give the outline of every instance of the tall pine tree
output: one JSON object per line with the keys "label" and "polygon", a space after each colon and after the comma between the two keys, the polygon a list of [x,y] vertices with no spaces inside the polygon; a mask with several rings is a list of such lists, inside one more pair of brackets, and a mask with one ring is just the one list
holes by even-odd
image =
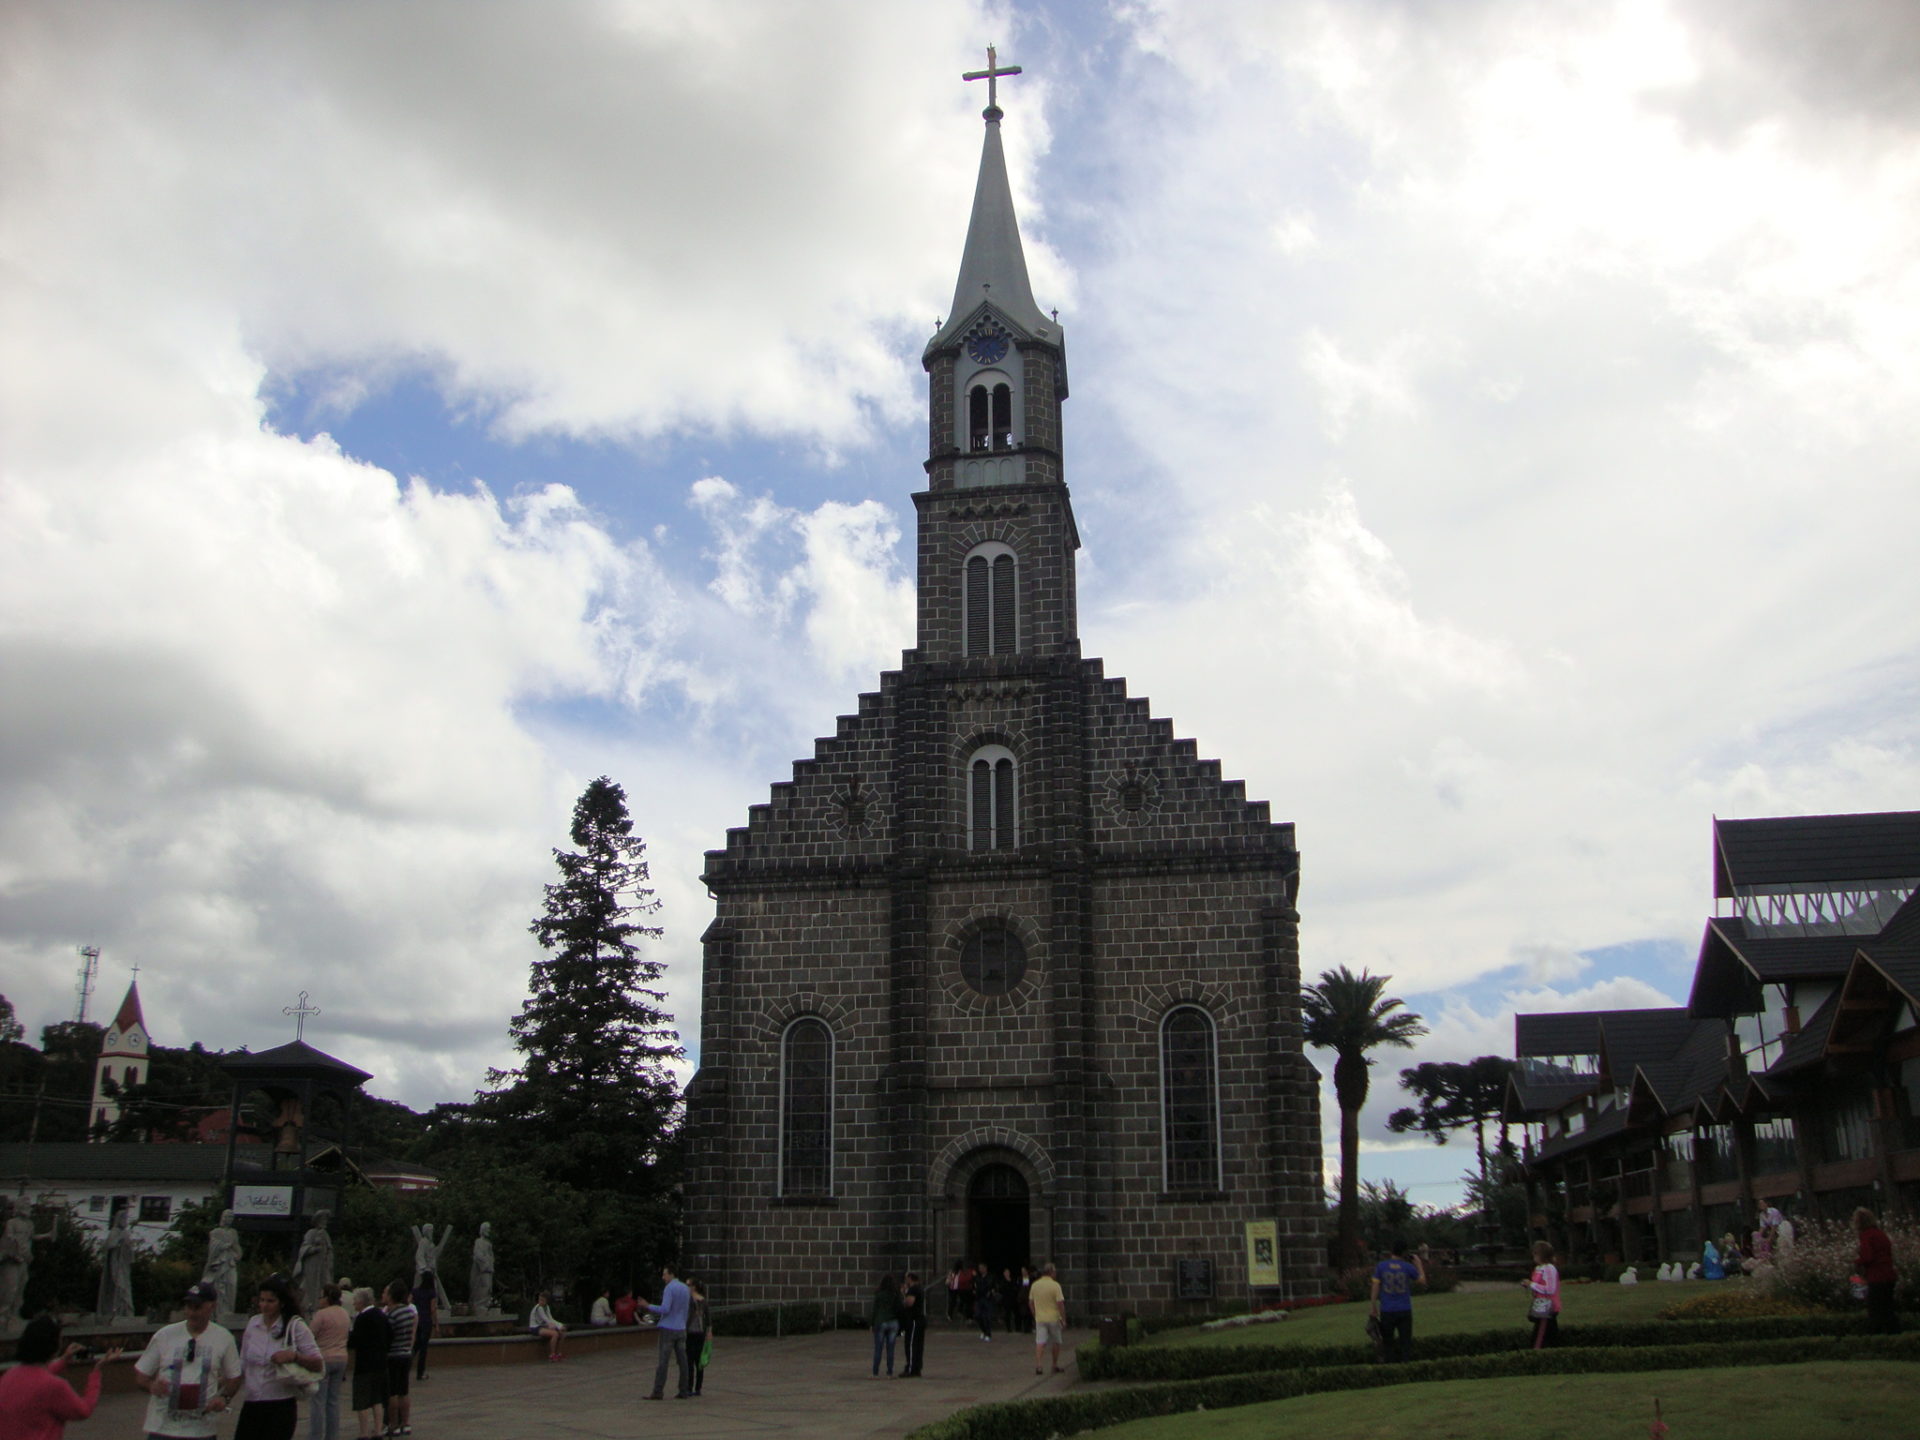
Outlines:
{"label": "tall pine tree", "polygon": [[637,922],[660,908],[649,887],[644,841],[633,835],[623,787],[603,776],[589,784],[574,808],[571,837],[575,850],[554,850],[561,880],[546,887],[544,911],[529,927],[546,954],[532,964],[531,993],[510,1027],[523,1062],[514,1070],[489,1072],[493,1089],[477,1098],[476,1115],[551,1177],[585,1191],[659,1192],[668,1181],[658,1164],[673,1146],[680,1118],[680,1098],[668,1063],[685,1057],[660,985],[663,963],[645,957],[639,943],[660,937],[661,928]]}

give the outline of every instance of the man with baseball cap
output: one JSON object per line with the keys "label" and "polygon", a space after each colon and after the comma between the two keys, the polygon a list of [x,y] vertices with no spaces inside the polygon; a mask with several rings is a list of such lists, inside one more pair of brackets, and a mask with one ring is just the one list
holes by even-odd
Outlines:
{"label": "man with baseball cap", "polygon": [[212,1321],[218,1293],[213,1283],[202,1281],[190,1286],[184,1297],[185,1317],[156,1331],[135,1366],[136,1382],[150,1394],[144,1429],[149,1436],[181,1440],[208,1440],[216,1435],[220,1420],[242,1381],[242,1364],[236,1343],[228,1330]]}

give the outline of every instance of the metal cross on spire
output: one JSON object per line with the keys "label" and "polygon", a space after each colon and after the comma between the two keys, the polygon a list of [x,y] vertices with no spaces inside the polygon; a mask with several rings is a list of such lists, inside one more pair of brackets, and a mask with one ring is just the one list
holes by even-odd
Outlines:
{"label": "metal cross on spire", "polygon": [[987,50],[987,68],[981,71],[963,73],[963,81],[969,82],[983,78],[988,81],[989,91],[988,112],[996,116],[1000,113],[997,101],[997,79],[1001,76],[1022,74],[1021,66],[998,67],[996,46],[988,45]]}
{"label": "metal cross on spire", "polygon": [[308,1005],[309,993],[304,990],[299,993],[297,1006],[283,1007],[282,1013],[296,1018],[296,1040],[301,1041],[304,1037],[304,1021],[309,1016],[316,1016],[323,1013],[320,1007]]}

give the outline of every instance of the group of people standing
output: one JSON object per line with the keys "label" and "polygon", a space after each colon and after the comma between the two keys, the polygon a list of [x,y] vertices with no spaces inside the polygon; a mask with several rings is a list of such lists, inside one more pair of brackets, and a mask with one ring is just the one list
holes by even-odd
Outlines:
{"label": "group of people standing", "polygon": [[[1016,1281],[1009,1266],[997,1282],[985,1264],[970,1268],[957,1261],[948,1276],[948,1319],[952,1319],[969,1305],[983,1340],[991,1340],[996,1309],[1007,1316],[1010,1327],[1033,1328],[1035,1336],[1035,1374],[1044,1373],[1042,1362],[1049,1345],[1057,1373],[1066,1320],[1064,1296],[1054,1266],[1049,1263],[1037,1277],[1024,1265]],[[896,1341],[904,1348],[904,1363],[897,1378],[916,1378],[921,1376],[928,1319],[924,1289],[917,1274],[909,1271],[899,1280],[888,1274],[878,1284],[869,1307],[873,1337],[872,1378],[880,1377],[883,1358],[887,1375],[894,1378]],[[965,1307],[956,1297],[964,1293],[969,1298]]]}
{"label": "group of people standing", "polygon": [[[1390,1364],[1412,1359],[1413,1295],[1426,1286],[1428,1278],[1423,1256],[1410,1250],[1405,1240],[1394,1240],[1388,1257],[1375,1265],[1369,1280],[1369,1330],[1375,1337],[1380,1358]],[[1554,1248],[1541,1240],[1532,1246],[1533,1269],[1523,1284],[1528,1296],[1527,1316],[1534,1349],[1549,1348],[1558,1344],[1558,1318],[1561,1310],[1560,1279]]]}

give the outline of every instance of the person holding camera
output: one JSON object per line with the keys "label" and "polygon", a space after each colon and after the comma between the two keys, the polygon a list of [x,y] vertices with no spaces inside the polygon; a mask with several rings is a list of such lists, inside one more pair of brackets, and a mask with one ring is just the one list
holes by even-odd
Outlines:
{"label": "person holding camera", "polygon": [[144,1426],[145,1434],[177,1440],[209,1440],[217,1434],[221,1417],[242,1385],[244,1373],[238,1346],[230,1331],[211,1321],[219,1292],[214,1284],[203,1280],[189,1287],[184,1298],[185,1319],[157,1329],[134,1368],[137,1381],[150,1395]]}
{"label": "person holding camera", "polygon": [[97,1359],[93,1352],[77,1344],[60,1345],[61,1327],[52,1315],[40,1315],[26,1325],[17,1344],[17,1365],[0,1377],[0,1433],[12,1440],[61,1440],[67,1421],[88,1419],[99,1401],[103,1366],[123,1353],[117,1345],[98,1357],[83,1392],[77,1393],[62,1375],[69,1364]]}

